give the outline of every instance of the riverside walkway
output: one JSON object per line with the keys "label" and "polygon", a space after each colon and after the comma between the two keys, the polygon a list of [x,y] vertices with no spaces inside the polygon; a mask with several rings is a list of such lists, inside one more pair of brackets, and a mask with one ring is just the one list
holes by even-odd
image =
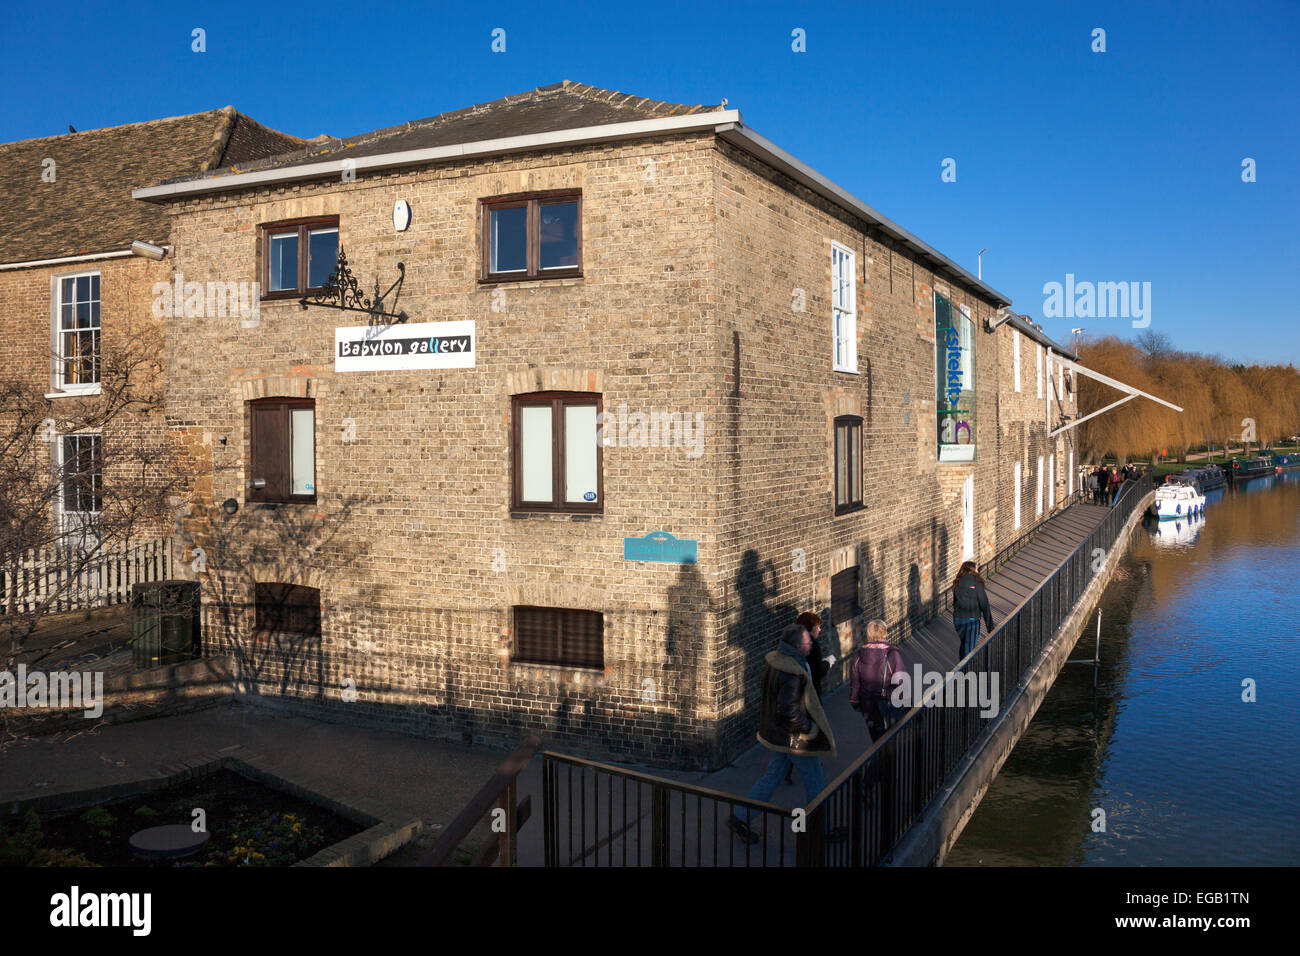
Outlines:
{"label": "riverside walkway", "polygon": [[[806,803],[799,777],[777,789],[770,804],[750,803],[742,798],[766,767],[770,752],[757,743],[727,767],[712,773],[637,770],[548,753],[520,777],[520,795],[531,791],[547,805],[542,824],[520,832],[520,865],[700,865],[709,866],[870,865],[882,861],[938,796],[950,771],[962,761],[989,722],[979,720],[973,708],[920,708],[911,712],[873,748],[860,715],[851,709],[847,685],[826,696],[824,706],[836,738],[838,755],[822,759],[828,786],[800,827],[792,821],[791,809]],[[1030,674],[1098,570],[1085,544],[1108,548],[1151,488],[1146,480],[1131,484],[1115,508],[1076,502],[1049,519],[985,581],[996,628],[994,636],[971,656],[969,671],[996,671],[1005,677],[998,703],[1019,692],[1018,678]],[[908,670],[956,671],[960,644],[948,613],[941,613],[898,644]],[[744,845],[725,825],[730,812],[746,805],[755,811],[759,845]],[[996,771],[995,765],[963,814],[968,815]],[[828,830],[839,831],[834,842],[819,837]]]}

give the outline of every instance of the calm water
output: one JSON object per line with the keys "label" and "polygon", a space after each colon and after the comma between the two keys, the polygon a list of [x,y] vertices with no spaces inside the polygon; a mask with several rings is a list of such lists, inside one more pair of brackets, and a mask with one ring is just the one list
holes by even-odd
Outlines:
{"label": "calm water", "polygon": [[[1300,791],[1300,722],[1297,718],[1300,672],[1300,473],[1258,480],[1240,489],[1211,492],[1205,517],[1190,525],[1137,528],[1133,546],[1102,597],[1101,665],[1067,664],[948,858],[945,865],[1295,865],[1300,849],[1296,804]],[[1095,614],[1072,656],[1091,659],[1095,640]],[[1106,833],[1092,832],[1092,810],[1099,807],[1106,812]],[[1241,701],[1246,677],[1255,681],[1257,703]]]}

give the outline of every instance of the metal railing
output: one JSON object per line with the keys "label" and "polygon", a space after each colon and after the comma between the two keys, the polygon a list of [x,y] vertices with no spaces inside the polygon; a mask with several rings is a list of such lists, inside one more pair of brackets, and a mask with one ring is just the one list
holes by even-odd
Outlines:
{"label": "metal railing", "polygon": [[540,738],[529,736],[513,751],[440,836],[434,844],[417,862],[417,866],[450,866],[452,855],[488,815],[494,816],[492,831],[499,834],[497,838],[486,843],[468,861],[471,866],[486,867],[498,862],[503,866],[516,866],[518,832],[531,816],[531,799],[527,797],[523,802],[517,802],[517,777],[528,765],[541,746]]}
{"label": "metal railing", "polygon": [[[549,751],[543,753],[544,857],[546,866],[732,866],[755,867],[788,866],[795,862],[796,835],[792,830],[788,808],[653,775]],[[757,843],[744,843],[734,838],[727,821],[732,814],[749,814],[748,827],[760,837]]]}
{"label": "metal railing", "polygon": [[[1096,548],[1108,552],[1153,485],[1150,474],[1125,483],[1113,507],[1095,529],[1019,607],[952,669],[952,675],[941,685],[933,688],[843,772],[807,807],[807,830],[799,857],[805,865],[838,866],[866,866],[878,864],[887,856],[942,787],[949,774],[992,723],[981,718],[975,706],[933,706],[937,694],[947,696],[964,675],[999,673],[995,713],[1001,713],[1006,699],[1017,692],[1022,680],[1099,571],[1093,556]],[[849,839],[832,843],[823,837],[827,830],[847,830]]]}
{"label": "metal railing", "polygon": [[[882,862],[942,787],[949,774],[989,725],[972,706],[928,706],[964,674],[998,672],[998,714],[1095,576],[1094,549],[1109,550],[1153,484],[1149,475],[1126,483],[1111,511],[1055,571],[981,643],[953,668],[953,676],[911,708],[806,807],[796,811],[683,782],[548,751],[543,754],[545,864],[549,866],[867,866]],[[736,837],[726,823],[730,814],[751,811],[750,830],[759,837],[753,844]]]}

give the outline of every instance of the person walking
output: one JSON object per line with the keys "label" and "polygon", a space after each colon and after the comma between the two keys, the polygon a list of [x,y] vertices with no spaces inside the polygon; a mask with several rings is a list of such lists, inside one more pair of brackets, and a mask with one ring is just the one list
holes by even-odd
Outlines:
{"label": "person walking", "polygon": [[953,623],[961,640],[959,660],[966,657],[975,647],[980,637],[980,616],[984,619],[990,633],[995,628],[983,580],[974,561],[964,561],[953,583]]}
{"label": "person walking", "polygon": [[[820,755],[835,756],[836,750],[830,723],[814,690],[812,675],[806,660],[811,644],[810,634],[798,623],[785,627],[776,649],[766,655],[761,685],[761,710],[757,739],[771,754],[766,770],[746,795],[747,800],[768,801],[784,777],[788,766],[793,763],[803,783],[806,801],[810,803],[826,786]],[[754,811],[743,807],[739,814],[732,812],[727,825],[738,837],[751,845],[761,838],[750,826]]]}
{"label": "person walking", "polygon": [[808,611],[800,614],[796,621],[809,635],[811,642],[811,647],[805,659],[810,671],[817,696],[820,700],[822,696],[824,679],[830,668],[824,656],[824,649],[819,639],[823,619],[817,613]]}
{"label": "person walking", "polygon": [[871,742],[878,741],[893,723],[897,711],[891,700],[894,676],[906,670],[898,647],[888,643],[887,627],[884,621],[874,620],[866,625],[867,641],[857,651],[850,675],[850,706],[864,717]]}
{"label": "person walking", "polygon": [[1113,466],[1110,471],[1109,482],[1109,504],[1113,507],[1117,500],[1119,495],[1119,491],[1122,484],[1122,480],[1117,469]]}

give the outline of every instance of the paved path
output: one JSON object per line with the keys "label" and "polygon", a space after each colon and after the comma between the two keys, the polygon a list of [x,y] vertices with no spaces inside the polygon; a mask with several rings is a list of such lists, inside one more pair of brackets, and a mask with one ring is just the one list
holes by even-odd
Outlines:
{"label": "paved path", "polygon": [[[1111,508],[1078,502],[1047,521],[1023,549],[985,582],[995,623],[999,624],[1017,607],[1087,538]],[[870,746],[863,718],[851,708],[846,684],[828,695],[823,703],[837,743],[837,756],[822,760],[828,784]],[[908,670],[918,663],[928,670],[948,671],[959,661],[959,639],[947,613],[934,619],[898,645]],[[771,753],[757,743],[726,767],[712,773],[668,771],[641,767],[635,769],[731,794],[744,795],[764,771]],[[534,817],[520,834],[519,855],[520,865],[543,865],[541,759],[536,759],[520,779],[520,799],[531,793]],[[692,820],[698,811],[705,816],[703,858],[710,863],[715,843],[725,855],[732,836],[724,828],[715,841],[711,805],[680,807],[674,799],[672,814],[684,813]],[[793,783],[781,785],[772,797],[772,802],[787,807],[799,806],[806,799],[796,772]],[[603,782],[598,805],[601,819],[590,824],[604,834],[608,803]],[[699,847],[672,848],[692,863]],[[613,859],[619,860],[624,840],[614,840]],[[785,847],[786,863],[793,862],[793,845]],[[597,802],[593,788],[587,788],[588,804]],[[634,855],[635,839],[630,833],[625,839]],[[614,796],[616,820],[621,810],[617,791]],[[642,817],[649,817],[648,801],[642,801]],[[635,818],[635,796],[627,798]],[[600,852],[603,864],[608,844]],[[575,828],[575,843],[581,843]]]}

